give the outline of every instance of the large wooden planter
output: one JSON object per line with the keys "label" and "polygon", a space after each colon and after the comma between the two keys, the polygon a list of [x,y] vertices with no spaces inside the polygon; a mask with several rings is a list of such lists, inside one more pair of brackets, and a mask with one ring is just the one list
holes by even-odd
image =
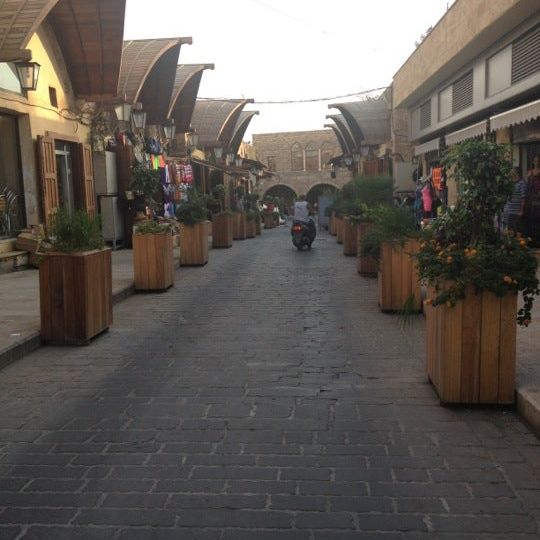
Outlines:
{"label": "large wooden planter", "polygon": [[[485,291],[475,292],[472,287],[467,292],[464,300],[458,302],[455,307],[425,305],[426,319],[426,365],[428,377],[435,387],[442,403],[483,404],[513,404],[515,397],[516,340],[517,295],[509,294],[501,298],[496,297],[493,293]],[[428,298],[435,298],[433,291],[428,290]]]}
{"label": "large wooden planter", "polygon": [[181,266],[198,266],[205,265],[208,261],[208,237],[207,232],[208,222],[204,221],[191,226],[181,225],[180,234],[180,262]]}
{"label": "large wooden planter", "polygon": [[132,237],[133,249],[134,279],[136,290],[165,290],[174,284],[173,241],[172,235],[167,233],[159,234],[140,234],[134,233]]}
{"label": "large wooden planter", "polygon": [[338,244],[342,244],[343,242],[343,219],[339,217],[335,217],[335,218],[336,239]]}
{"label": "large wooden planter", "polygon": [[273,213],[264,213],[263,216],[264,228],[267,229],[271,229],[275,227],[275,221],[274,223]]}
{"label": "large wooden planter", "polygon": [[228,213],[221,213],[212,215],[212,248],[230,248],[233,243],[233,216]]}
{"label": "large wooden planter", "polygon": [[366,256],[362,255],[362,243],[365,236],[373,226],[373,224],[368,222],[361,222],[357,224],[357,270],[360,275],[364,276],[373,277],[377,276],[378,270],[378,263],[376,259],[370,256]]}
{"label": "large wooden planter", "polygon": [[378,279],[379,295],[379,304],[382,312],[397,312],[403,310],[406,303],[412,302],[408,307],[413,311],[421,311],[421,296],[419,279],[416,264],[409,254],[418,252],[419,246],[417,240],[409,240],[403,246],[398,243],[393,244],[387,243],[382,243],[379,265]]}
{"label": "large wooden planter", "polygon": [[256,236],[256,224],[255,219],[251,219],[246,221],[246,237],[249,238],[255,238]]}
{"label": "large wooden planter", "polygon": [[44,342],[63,344],[86,344],[95,336],[106,330],[112,323],[113,318],[112,305],[112,270],[110,249],[104,249],[78,253],[48,253],[43,259],[39,267],[41,338]]}
{"label": "large wooden planter", "polygon": [[356,224],[352,221],[350,217],[344,217],[343,220],[342,230],[343,244],[343,254],[346,256],[357,256],[357,229]]}
{"label": "large wooden planter", "polygon": [[233,240],[242,240],[246,239],[247,235],[247,230],[246,216],[244,212],[235,212],[233,216]]}
{"label": "large wooden planter", "polygon": [[332,236],[336,236],[337,233],[336,228],[336,219],[335,212],[332,212],[329,219],[329,232]]}

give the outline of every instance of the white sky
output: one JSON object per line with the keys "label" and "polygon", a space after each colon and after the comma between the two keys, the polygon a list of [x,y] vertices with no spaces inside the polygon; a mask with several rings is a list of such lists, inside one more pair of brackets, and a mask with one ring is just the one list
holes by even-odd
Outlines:
{"label": "white sky", "polygon": [[[204,71],[198,97],[253,98],[257,101],[303,99],[338,96],[389,85],[393,75],[415,48],[415,43],[427,28],[436,24],[454,0],[338,0],[326,1],[304,0],[127,0],[125,39],[192,36],[193,45],[182,45],[179,63],[215,63],[215,70]],[[280,105],[248,104],[244,110],[259,110],[261,114],[252,120],[245,139],[250,140],[252,133],[260,133],[322,129],[326,121],[325,115],[338,112],[328,109],[328,101],[308,104]],[[359,100],[355,97],[345,100],[337,99],[332,102]]]}

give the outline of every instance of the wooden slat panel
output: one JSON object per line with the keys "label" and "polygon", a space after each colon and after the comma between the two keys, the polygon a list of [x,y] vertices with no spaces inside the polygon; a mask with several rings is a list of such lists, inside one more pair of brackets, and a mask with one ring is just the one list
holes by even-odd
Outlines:
{"label": "wooden slat panel", "polygon": [[441,332],[439,341],[440,345],[439,351],[444,352],[444,361],[441,362],[439,376],[439,396],[442,402],[449,403],[456,403],[460,402],[461,396],[461,363],[462,341],[462,304],[461,302],[451,309],[445,306],[440,306],[435,309],[441,310],[440,316]]}
{"label": "wooden slat panel", "polygon": [[462,366],[461,371],[461,400],[465,402],[473,403],[478,401],[479,397],[481,325],[482,320],[481,313],[481,295],[477,295],[472,287],[467,289],[465,300],[461,301],[462,307],[462,341],[461,362]]}
{"label": "wooden slat panel", "polygon": [[517,295],[509,294],[500,299],[501,309],[500,309],[499,370],[499,380],[498,403],[513,403],[515,398],[516,358],[516,345],[517,333],[516,329],[517,307]]}
{"label": "wooden slat panel", "polygon": [[83,207],[91,217],[95,217],[96,213],[96,198],[94,184],[93,162],[91,145],[85,144],[79,144],[78,147],[80,163],[80,175],[79,179],[81,183],[80,192],[82,195],[82,203]]}
{"label": "wooden slat panel", "polygon": [[202,222],[190,227],[182,225],[180,235],[180,264],[183,266],[197,266],[206,264],[208,261],[208,249],[207,222]]}
{"label": "wooden slat panel", "polygon": [[354,225],[349,217],[345,217],[343,221],[343,254],[347,256],[357,256],[357,228],[355,223]]}
{"label": "wooden slat panel", "polygon": [[497,402],[499,382],[499,354],[500,332],[501,306],[500,300],[492,293],[484,291],[482,295],[482,304],[481,311],[482,327],[480,351],[480,400],[485,403]]}
{"label": "wooden slat panel", "polygon": [[384,243],[381,245],[380,268],[378,275],[379,293],[379,304],[382,311],[392,311],[392,248],[390,244]]}

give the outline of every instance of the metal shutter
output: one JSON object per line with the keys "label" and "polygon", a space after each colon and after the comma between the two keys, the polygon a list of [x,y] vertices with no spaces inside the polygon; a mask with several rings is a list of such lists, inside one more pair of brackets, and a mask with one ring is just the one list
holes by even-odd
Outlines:
{"label": "metal shutter", "polygon": [[424,129],[431,126],[431,99],[420,106],[420,129]]}
{"label": "metal shutter", "polygon": [[511,82],[514,84],[528,77],[540,69],[540,25],[538,25],[530,31],[512,44],[512,73]]}
{"label": "metal shutter", "polygon": [[473,105],[473,72],[471,71],[453,84],[452,99],[452,114],[455,114]]}

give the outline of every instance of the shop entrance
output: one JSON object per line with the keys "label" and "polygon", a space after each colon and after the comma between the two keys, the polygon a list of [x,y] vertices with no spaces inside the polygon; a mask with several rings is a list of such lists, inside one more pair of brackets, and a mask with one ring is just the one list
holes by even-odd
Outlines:
{"label": "shop entrance", "polygon": [[58,183],[58,190],[60,206],[65,209],[70,213],[75,210],[75,194],[73,168],[72,149],[72,144],[63,141],[55,140],[55,150],[56,164]]}
{"label": "shop entrance", "polygon": [[17,117],[0,113],[0,238],[16,236],[21,229],[26,226],[24,200],[24,189],[22,181],[19,153],[19,142]]}

